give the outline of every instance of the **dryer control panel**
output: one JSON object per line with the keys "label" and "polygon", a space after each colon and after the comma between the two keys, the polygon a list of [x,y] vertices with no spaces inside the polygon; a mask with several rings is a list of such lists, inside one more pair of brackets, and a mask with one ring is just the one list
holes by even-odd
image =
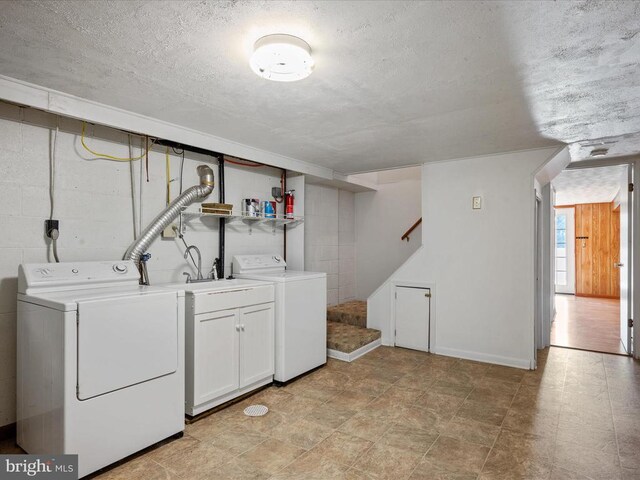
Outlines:
{"label": "dryer control panel", "polygon": [[93,284],[99,285],[110,284],[118,285],[123,284],[137,284],[139,280],[139,273],[134,261],[121,261],[76,262],[27,264],[20,265],[18,275],[18,293],[28,293],[27,290],[34,289],[41,291],[49,291],[66,289],[68,287],[80,285],[84,288],[88,288]]}

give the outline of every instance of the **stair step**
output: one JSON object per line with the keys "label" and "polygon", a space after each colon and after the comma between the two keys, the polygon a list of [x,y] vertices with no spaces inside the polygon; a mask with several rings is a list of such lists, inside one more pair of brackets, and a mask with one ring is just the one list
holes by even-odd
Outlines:
{"label": "stair step", "polygon": [[345,323],[331,321],[327,321],[327,348],[331,350],[335,350],[339,352],[350,353],[356,350],[380,339],[382,333],[378,330],[350,325]]}
{"label": "stair step", "polygon": [[367,303],[364,301],[355,300],[328,307],[327,312],[327,320],[330,321],[366,328],[367,324]]}

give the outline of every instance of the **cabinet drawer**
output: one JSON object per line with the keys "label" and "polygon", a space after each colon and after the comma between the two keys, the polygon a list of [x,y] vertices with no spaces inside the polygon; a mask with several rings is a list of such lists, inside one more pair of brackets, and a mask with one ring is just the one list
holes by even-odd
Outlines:
{"label": "cabinet drawer", "polygon": [[256,287],[240,288],[218,292],[200,293],[193,295],[194,309],[194,314],[200,314],[213,311],[237,308],[244,306],[265,303],[274,301],[274,287],[271,285]]}

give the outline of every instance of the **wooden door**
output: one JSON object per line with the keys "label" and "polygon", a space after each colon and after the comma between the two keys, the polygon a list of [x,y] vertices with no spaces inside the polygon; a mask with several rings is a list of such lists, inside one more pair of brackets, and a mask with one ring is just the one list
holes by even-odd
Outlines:
{"label": "wooden door", "polygon": [[420,288],[396,286],[395,303],[395,345],[401,347],[425,351],[429,351],[429,342],[430,298],[431,294],[429,288]]}
{"label": "wooden door", "polygon": [[619,254],[619,217],[614,213],[612,203],[597,203],[593,204],[580,204],[575,206],[575,245],[576,267],[576,295],[597,297],[616,298],[620,296],[618,272],[613,265],[618,262]]}

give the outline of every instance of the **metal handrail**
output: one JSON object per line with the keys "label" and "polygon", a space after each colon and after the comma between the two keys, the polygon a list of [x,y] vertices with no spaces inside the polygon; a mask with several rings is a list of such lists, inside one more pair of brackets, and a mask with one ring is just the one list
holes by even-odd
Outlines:
{"label": "metal handrail", "polygon": [[422,223],[422,217],[420,217],[406,232],[402,235],[401,240],[407,240],[407,243],[410,239],[409,236],[413,231],[416,228]]}

